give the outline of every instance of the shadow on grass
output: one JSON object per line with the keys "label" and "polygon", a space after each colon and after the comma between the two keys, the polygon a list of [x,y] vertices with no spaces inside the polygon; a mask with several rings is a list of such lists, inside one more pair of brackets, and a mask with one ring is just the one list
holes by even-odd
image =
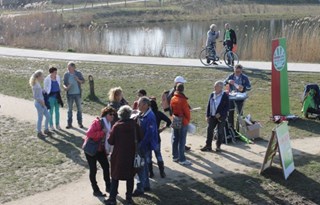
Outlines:
{"label": "shadow on grass", "polygon": [[50,136],[46,138],[42,138],[43,141],[55,147],[60,151],[58,152],[65,154],[66,157],[70,159],[75,163],[82,166],[87,168],[87,162],[81,158],[81,147],[83,143],[83,141],[82,137],[77,136],[73,134],[63,130],[56,130],[53,135]]}
{"label": "shadow on grass", "polygon": [[[320,132],[320,121],[315,119],[310,119],[300,118],[294,121],[289,121],[289,126],[297,128],[301,130],[304,130],[318,135]],[[305,137],[307,137],[306,135]]]}

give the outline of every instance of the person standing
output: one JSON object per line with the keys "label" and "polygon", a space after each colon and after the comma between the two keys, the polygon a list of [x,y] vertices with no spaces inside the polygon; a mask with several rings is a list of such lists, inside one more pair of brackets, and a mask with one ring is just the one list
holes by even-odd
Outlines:
{"label": "person standing", "polygon": [[137,110],[138,108],[138,101],[140,97],[147,96],[147,92],[143,89],[141,89],[137,91],[137,97],[136,101],[134,101],[132,108],[133,110]]}
{"label": "person standing", "polygon": [[113,152],[111,156],[111,176],[112,180],[111,185],[111,190],[110,194],[109,199],[105,201],[105,204],[110,205],[116,205],[116,197],[118,193],[119,180],[126,180],[126,198],[127,204],[133,204],[132,194],[134,187],[134,177],[136,173],[136,170],[133,165],[136,151],[135,142],[135,136],[137,139],[137,143],[141,142],[143,135],[139,125],[137,124],[135,120],[129,118],[131,117],[132,109],[127,105],[120,107],[118,114],[120,119],[113,127],[108,140],[109,144],[114,146]]}
{"label": "person standing", "polygon": [[93,195],[99,197],[106,196],[100,190],[97,184],[96,178],[97,168],[97,160],[101,166],[103,170],[103,175],[106,187],[106,192],[110,192],[111,185],[110,181],[109,164],[106,153],[105,144],[106,137],[110,131],[110,127],[105,126],[106,121],[109,125],[114,119],[116,112],[112,107],[106,107],[101,110],[100,118],[97,117],[92,123],[87,132],[86,137],[84,141],[83,146],[84,147],[88,141],[88,140],[92,140],[98,144],[98,150],[96,154],[92,156],[86,153],[85,154],[89,167],[90,171],[89,173],[89,177],[93,191]]}
{"label": "person standing", "polygon": [[82,117],[81,96],[81,86],[85,81],[81,72],[76,70],[76,66],[74,62],[69,62],[67,66],[68,71],[64,74],[63,81],[63,86],[67,93],[68,112],[67,127],[65,128],[69,129],[72,128],[72,118],[73,116],[72,111],[74,102],[75,102],[77,109],[77,119],[79,127],[82,128],[84,127],[82,123]]}
{"label": "person standing", "polygon": [[[236,34],[234,30],[230,28],[230,24],[228,23],[226,23],[225,26],[224,36],[223,45],[226,45],[229,51],[232,51],[234,46],[237,44],[237,39]],[[229,58],[228,60],[228,64],[234,66],[234,61],[230,62]]]}
{"label": "person standing", "polygon": [[[40,138],[46,136],[43,134],[47,135],[51,134],[48,128],[49,121],[50,115],[46,106],[43,94],[44,94],[44,91],[41,86],[40,83],[42,83],[44,79],[43,71],[41,70],[36,70],[32,75],[29,80],[29,83],[32,89],[34,101],[34,104],[37,110],[38,117],[37,122],[37,136]],[[42,132],[42,124],[43,116],[45,116],[45,127],[44,134]]]}
{"label": "person standing", "polygon": [[193,164],[190,161],[186,160],[185,153],[185,148],[186,140],[188,125],[189,124],[191,115],[190,114],[190,107],[188,103],[188,99],[184,94],[184,85],[180,83],[178,83],[176,87],[176,90],[171,100],[170,106],[172,110],[173,116],[181,117],[182,119],[182,125],[180,129],[172,129],[174,130],[173,135],[172,154],[173,152],[173,161],[179,162],[182,165],[189,165]]}
{"label": "person standing", "polygon": [[217,81],[214,85],[214,92],[210,94],[210,96],[208,102],[206,116],[206,120],[208,124],[207,129],[207,137],[206,144],[202,149],[201,147],[201,151],[212,151],[212,143],[214,130],[217,126],[218,134],[218,135],[216,143],[216,152],[221,151],[221,146],[224,136],[224,129],[226,126],[226,119],[228,114],[229,106],[229,99],[228,94],[223,91],[223,89],[224,83],[221,81]]}
{"label": "person standing", "polygon": [[[128,103],[123,97],[123,91],[121,87],[114,87],[109,90],[108,95],[109,99],[108,106],[109,106],[113,107],[117,112],[119,110],[121,106],[128,105]],[[114,123],[118,121],[119,120],[118,116],[115,116],[115,120],[112,124],[113,127]]]}
{"label": "person standing", "polygon": [[[157,103],[155,98],[151,98],[150,104],[151,102],[151,108],[156,117],[157,126],[158,132],[158,144],[155,150],[154,151],[157,161],[158,167],[159,167],[160,175],[162,178],[166,177],[166,175],[164,171],[164,163],[161,152],[161,142],[160,133],[166,129],[167,128],[169,128],[172,122],[171,121],[163,112],[159,111]],[[154,174],[153,172],[152,159],[152,154],[151,152],[150,159],[150,163],[148,164],[149,170],[149,174],[150,178],[153,178]],[[160,128],[161,121],[167,122],[166,123],[166,124]]]}
{"label": "person standing", "polygon": [[60,89],[60,80],[61,82],[59,75],[57,75],[57,68],[53,67],[52,67],[50,68],[49,69],[49,75],[45,78],[44,83],[44,90],[45,90],[49,97],[50,111],[50,117],[49,124],[51,129],[54,130],[53,121],[53,112],[55,112],[55,123],[56,129],[60,130],[61,129],[60,124],[60,113],[59,108],[60,110],[60,105],[63,106],[63,103],[61,98]]}
{"label": "person standing", "polygon": [[[251,90],[251,84],[247,75],[243,74],[243,66],[240,64],[238,64],[234,66],[234,72],[232,73],[225,79],[224,84],[229,86],[229,92],[237,92],[244,93],[247,91]],[[233,128],[234,128],[234,111],[235,107],[234,102],[233,100],[230,100],[230,109],[229,114],[228,121]],[[244,102],[244,100],[239,100],[235,101],[235,102],[237,106],[238,112],[241,116]]]}
{"label": "person standing", "polygon": [[138,102],[138,106],[140,113],[139,118],[138,116],[138,121],[142,130],[144,134],[143,140],[140,142],[139,146],[140,152],[145,159],[145,164],[138,172],[139,181],[138,181],[136,190],[133,192],[133,196],[138,196],[143,195],[145,191],[150,191],[150,187],[148,169],[148,164],[150,163],[151,159],[150,160],[151,151],[156,149],[158,145],[158,130],[155,116],[150,107],[150,99],[147,97],[141,97]]}
{"label": "person standing", "polygon": [[[177,83],[178,84],[185,84],[187,81],[181,76],[176,76],[176,78],[174,80],[174,87],[168,91],[167,99],[167,103],[169,108],[163,111],[168,111],[171,117],[172,114],[172,111],[170,107],[170,103],[172,98],[173,97],[176,90]],[[185,151],[189,151],[191,148],[192,147],[186,146],[185,147]],[[172,135],[172,140],[173,138],[173,133]]]}
{"label": "person standing", "polygon": [[218,39],[220,35],[220,31],[216,31],[216,26],[215,24],[211,24],[210,26],[210,30],[207,33],[206,47],[209,49],[209,58],[207,58],[207,63],[210,63],[211,60],[213,60],[213,64],[218,65],[215,61],[216,57],[216,39]]}

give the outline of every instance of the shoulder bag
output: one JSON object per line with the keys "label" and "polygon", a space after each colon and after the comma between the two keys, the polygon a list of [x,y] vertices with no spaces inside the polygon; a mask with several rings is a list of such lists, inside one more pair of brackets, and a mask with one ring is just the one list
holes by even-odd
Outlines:
{"label": "shoulder bag", "polygon": [[134,129],[135,145],[135,151],[134,164],[134,168],[138,169],[143,167],[145,165],[145,161],[143,157],[141,155],[138,148],[138,141],[136,131],[136,125],[134,125]]}

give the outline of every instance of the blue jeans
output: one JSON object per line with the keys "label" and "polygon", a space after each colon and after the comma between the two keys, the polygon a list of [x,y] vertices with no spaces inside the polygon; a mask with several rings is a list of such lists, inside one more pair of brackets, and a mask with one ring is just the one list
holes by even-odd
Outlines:
{"label": "blue jeans", "polygon": [[60,114],[59,110],[60,106],[56,97],[49,97],[50,109],[50,120],[49,122],[50,126],[53,126],[53,112],[55,112],[55,124],[56,126],[60,125]]}
{"label": "blue jeans", "polygon": [[38,117],[37,124],[37,131],[38,133],[41,132],[42,123],[43,117],[44,114],[45,118],[45,130],[48,130],[48,127],[50,115],[46,107],[44,107],[37,101],[35,101],[35,106],[37,110]]}
{"label": "blue jeans", "polygon": [[140,192],[144,193],[144,189],[146,188],[150,188],[149,175],[148,163],[152,162],[151,161],[150,157],[151,153],[151,150],[149,150],[144,153],[145,162],[144,167],[140,168],[137,174],[138,174],[139,179],[137,185],[137,190]]}
{"label": "blue jeans", "polygon": [[73,105],[75,101],[77,108],[77,118],[78,124],[82,124],[82,113],[81,100],[81,96],[80,94],[76,94],[74,95],[67,95],[68,111],[68,117],[67,121],[68,125],[72,125],[72,121],[73,113],[72,115]]}
{"label": "blue jeans", "polygon": [[[153,150],[155,154],[157,161],[158,162],[163,162],[163,160],[161,152],[161,146],[160,142],[159,142],[156,148]],[[150,160],[149,164],[150,163],[152,163],[152,152],[151,150],[149,158]]]}
{"label": "blue jeans", "polygon": [[181,129],[174,129],[173,131],[174,133],[173,138],[172,149],[173,159],[179,159],[180,162],[184,162],[186,160],[185,153],[185,148],[186,140],[188,125],[185,125],[184,127],[183,125]]}

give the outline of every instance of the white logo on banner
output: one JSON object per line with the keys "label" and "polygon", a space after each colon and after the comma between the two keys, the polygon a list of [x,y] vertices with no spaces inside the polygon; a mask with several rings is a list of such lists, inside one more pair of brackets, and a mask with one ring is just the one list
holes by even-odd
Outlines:
{"label": "white logo on banner", "polygon": [[280,71],[284,68],[286,61],[286,54],[285,50],[282,46],[278,46],[274,51],[273,56],[273,63],[274,65],[276,70]]}

